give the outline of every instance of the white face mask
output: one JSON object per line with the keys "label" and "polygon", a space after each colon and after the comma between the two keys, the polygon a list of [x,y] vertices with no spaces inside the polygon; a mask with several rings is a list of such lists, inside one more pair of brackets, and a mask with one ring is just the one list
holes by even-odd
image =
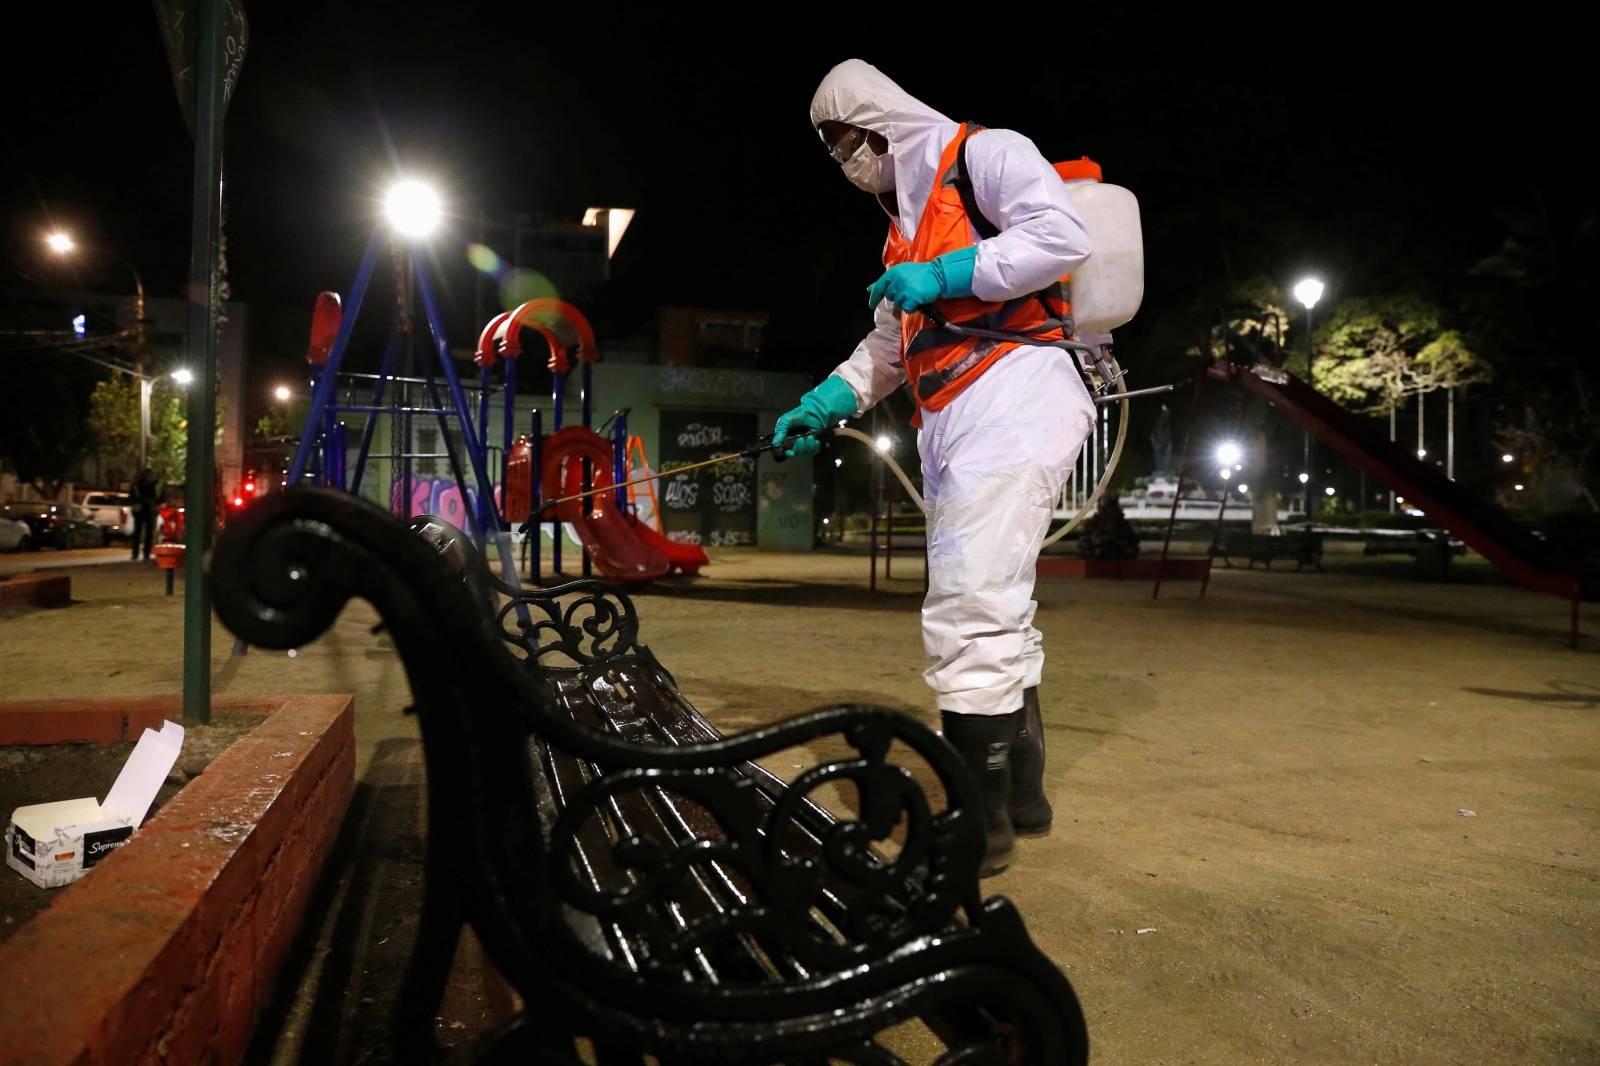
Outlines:
{"label": "white face mask", "polygon": [[888,192],[894,189],[894,175],[892,153],[887,151],[881,155],[874,153],[869,145],[863,142],[856,152],[841,165],[844,176],[859,188],[875,194]]}

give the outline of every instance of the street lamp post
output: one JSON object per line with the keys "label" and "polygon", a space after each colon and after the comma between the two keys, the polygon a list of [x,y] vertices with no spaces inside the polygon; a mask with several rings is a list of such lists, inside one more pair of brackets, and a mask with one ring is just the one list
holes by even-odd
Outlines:
{"label": "street lamp post", "polygon": [[140,477],[148,465],[148,443],[151,431],[151,401],[154,379],[142,373],[138,377],[140,389]]}
{"label": "street lamp post", "polygon": [[[1306,374],[1314,389],[1312,333],[1313,308],[1323,295],[1326,286],[1319,280],[1314,278],[1305,278],[1298,282],[1293,289],[1294,296],[1306,309],[1306,329],[1305,352],[1307,360]],[[1303,434],[1303,471],[1311,471],[1311,448],[1310,433],[1307,429]],[[1303,482],[1302,498],[1303,508],[1307,521],[1311,520],[1310,492],[1309,479]]]}
{"label": "street lamp post", "polygon": [[[135,287],[134,326],[136,345],[142,350],[145,319],[145,289],[141,274],[132,262],[113,249],[105,248],[100,250],[127,268],[133,277]],[[66,231],[59,230],[49,233],[44,241],[50,249],[59,256],[68,256],[75,252],[78,246],[74,238]]]}
{"label": "street lamp post", "polygon": [[1445,466],[1447,479],[1454,481],[1455,424],[1454,385],[1446,388],[1447,400],[1447,437]]}
{"label": "street lamp post", "polygon": [[[145,374],[145,289],[141,274],[132,262],[112,249],[101,249],[109,256],[127,268],[133,277],[135,288],[134,317],[134,370],[130,373],[140,381],[140,436],[139,465],[141,472],[147,464],[150,429],[150,404],[153,379]],[[57,256],[66,257],[76,251],[78,246],[71,234],[63,230],[55,230],[45,236],[45,243]]]}

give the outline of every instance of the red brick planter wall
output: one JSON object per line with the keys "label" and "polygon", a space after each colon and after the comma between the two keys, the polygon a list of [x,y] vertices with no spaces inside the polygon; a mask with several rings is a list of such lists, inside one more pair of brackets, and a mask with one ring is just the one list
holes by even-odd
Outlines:
{"label": "red brick planter wall", "polygon": [[[218,701],[218,706],[267,712],[262,725],[230,747],[88,877],[62,890],[50,908],[0,946],[0,983],[6,1002],[0,1013],[0,1063],[232,1063],[238,1060],[294,937],[353,792],[355,760],[352,696],[291,696],[243,701]],[[181,702],[173,697],[149,701],[79,701],[75,730],[83,731],[95,711],[137,736],[145,714],[181,720]],[[23,706],[23,718],[54,720],[66,727],[71,711],[41,709],[44,701]],[[7,721],[9,706],[0,703],[0,722]]]}
{"label": "red brick planter wall", "polygon": [[28,605],[41,606],[58,606],[70,603],[70,577],[66,575],[39,576],[35,575],[18,575],[7,579],[0,579],[0,608]]}
{"label": "red brick planter wall", "polygon": [[[71,743],[112,743],[125,740],[136,741],[146,727],[158,729],[166,718],[182,722],[182,705],[171,696],[107,699],[44,699],[0,702],[0,745],[37,745]],[[281,702],[256,699],[237,701],[218,699],[216,709],[269,712]],[[10,815],[0,811],[0,819]]]}

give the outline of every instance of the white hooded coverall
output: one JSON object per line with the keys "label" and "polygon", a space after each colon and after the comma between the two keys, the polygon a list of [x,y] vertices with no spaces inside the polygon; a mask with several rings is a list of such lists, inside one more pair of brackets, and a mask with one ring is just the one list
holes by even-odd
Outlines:
{"label": "white hooded coverall", "polygon": [[[1054,347],[1020,347],[999,359],[941,411],[923,411],[918,443],[928,515],[929,588],[922,612],[927,681],[936,694],[938,710],[964,714],[1003,715],[1021,708],[1024,689],[1039,684],[1043,662],[1042,636],[1033,625],[1036,560],[1059,494],[1095,421],[1093,402],[1070,354]],[[1088,257],[1090,242],[1061,179],[1030,140],[1012,131],[987,129],[970,137],[965,154],[975,202],[999,233],[979,243],[971,288],[978,299],[1001,302],[1040,291]],[[912,241],[938,171],[941,154],[961,125],[922,104],[869,64],[852,59],[832,69],[816,92],[809,111],[813,127],[830,120],[864,128],[886,137],[892,157],[899,229]],[[906,381],[898,314],[886,299],[875,310],[875,328],[834,372],[852,387],[862,413]]]}

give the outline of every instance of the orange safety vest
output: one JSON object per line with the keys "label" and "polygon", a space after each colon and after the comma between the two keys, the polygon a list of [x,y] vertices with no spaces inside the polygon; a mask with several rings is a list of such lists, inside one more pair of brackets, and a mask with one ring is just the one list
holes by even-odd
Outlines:
{"label": "orange safety vest", "polygon": [[[1022,343],[960,336],[937,327],[922,312],[901,313],[901,353],[911,390],[919,408],[913,424],[920,424],[921,410],[940,411],[1006,353],[1021,347]],[[973,244],[974,229],[984,238],[1000,232],[977,208],[965,166],[965,142],[983,128],[966,123],[944,150],[934,184],[913,241],[908,242],[892,221],[882,258],[886,269],[904,262],[926,262]],[[971,297],[938,300],[933,306],[951,323],[982,329],[1031,334],[1041,343],[1065,339],[1070,309],[1059,281],[1039,292],[1002,302],[986,301]]]}

